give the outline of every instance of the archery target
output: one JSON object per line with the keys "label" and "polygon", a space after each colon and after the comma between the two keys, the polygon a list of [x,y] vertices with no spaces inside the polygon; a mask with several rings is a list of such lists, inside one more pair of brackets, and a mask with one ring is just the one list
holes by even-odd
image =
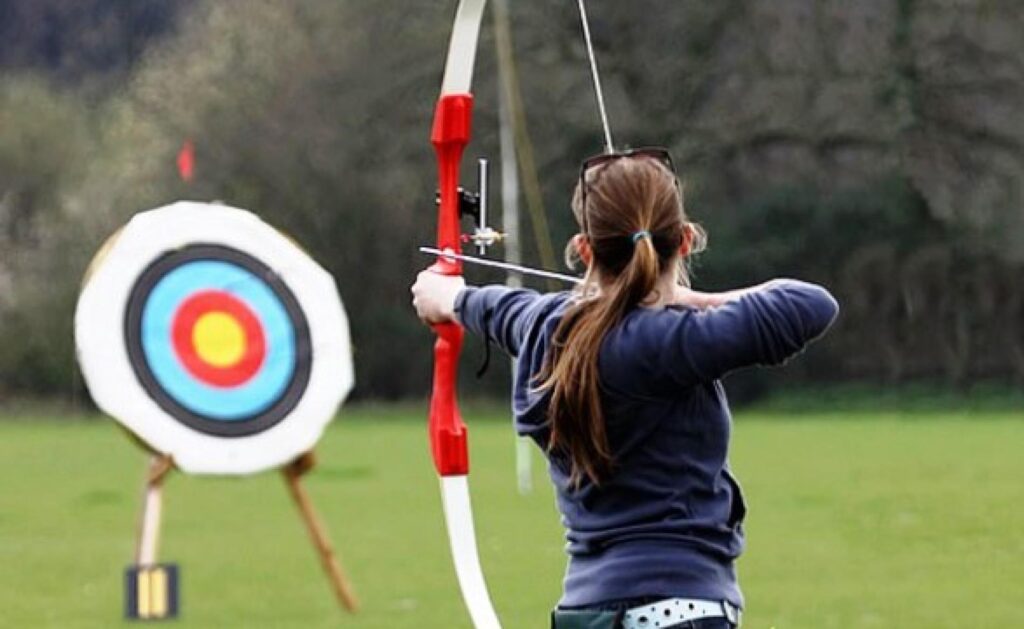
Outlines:
{"label": "archery target", "polygon": [[88,276],[76,313],[76,338],[84,377],[98,405],[144,440],[152,449],[172,455],[180,468],[195,473],[245,474],[284,464],[313,446],[353,383],[347,321],[332,278],[287,238],[243,209],[183,202],[136,215],[103,250]]}

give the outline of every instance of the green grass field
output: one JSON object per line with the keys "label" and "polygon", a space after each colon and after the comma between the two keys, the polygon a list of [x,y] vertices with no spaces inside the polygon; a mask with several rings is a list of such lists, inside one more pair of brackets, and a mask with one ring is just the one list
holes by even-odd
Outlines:
{"label": "green grass field", "polygon": [[[861,628],[1024,627],[1024,414],[1002,413],[883,415],[768,415],[738,412],[732,461],[749,498],[748,550],[739,566],[748,602],[745,628]],[[469,627],[450,565],[435,479],[427,456],[421,410],[352,409],[330,429],[319,449],[321,463],[307,483],[365,608],[355,617],[338,610],[278,474],[231,480],[172,476],[166,489],[162,558],[182,565],[183,603],[182,627]],[[145,456],[108,421],[63,421],[23,416],[0,424],[0,627],[109,627],[121,624],[121,572],[130,559]],[[542,628],[559,591],[563,567],[562,536],[542,466],[536,461],[536,492],[523,498],[514,488],[512,436],[498,411],[471,413],[472,485],[482,557],[499,614],[508,628]]]}

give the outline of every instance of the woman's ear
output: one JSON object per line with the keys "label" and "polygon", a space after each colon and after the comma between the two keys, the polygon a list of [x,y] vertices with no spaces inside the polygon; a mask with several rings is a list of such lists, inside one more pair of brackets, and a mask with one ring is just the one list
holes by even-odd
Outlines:
{"label": "woman's ear", "polygon": [[678,250],[681,258],[685,259],[691,253],[694,237],[694,228],[687,222],[683,227],[682,240]]}
{"label": "woman's ear", "polygon": [[593,253],[589,241],[585,235],[581,233],[578,233],[571,239],[579,257],[587,267],[591,266],[593,259]]}

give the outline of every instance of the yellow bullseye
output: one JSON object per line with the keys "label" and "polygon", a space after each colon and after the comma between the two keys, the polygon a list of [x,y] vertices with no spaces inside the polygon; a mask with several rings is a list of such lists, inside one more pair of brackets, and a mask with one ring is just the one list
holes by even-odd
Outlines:
{"label": "yellow bullseye", "polygon": [[245,332],[237,320],[230,315],[219,311],[212,311],[202,315],[197,319],[192,331],[192,339],[195,350],[200,359],[215,367],[222,368],[231,367],[240,361],[245,354],[246,346]]}

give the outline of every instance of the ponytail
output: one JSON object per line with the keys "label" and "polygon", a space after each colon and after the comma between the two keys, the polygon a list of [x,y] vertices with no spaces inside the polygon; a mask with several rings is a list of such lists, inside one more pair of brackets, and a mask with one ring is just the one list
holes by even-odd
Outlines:
{"label": "ponytail", "polygon": [[[547,450],[568,460],[570,484],[578,488],[586,479],[598,486],[613,472],[614,462],[603,409],[599,362],[601,346],[606,335],[656,289],[660,276],[669,269],[688,230],[697,250],[703,249],[705,238],[700,228],[686,221],[679,183],[668,161],[639,156],[626,159],[605,159],[600,165],[584,169],[573,199],[573,212],[593,255],[575,301],[567,310],[556,329],[542,368],[536,377],[538,390],[550,392],[548,418],[551,426]],[[685,266],[679,265],[679,281],[685,282]],[[570,242],[566,257],[578,253]]]}
{"label": "ponytail", "polygon": [[556,329],[553,342],[539,377],[541,390],[550,390],[549,416],[551,429],[548,450],[566,455],[571,463],[570,484],[579,486],[585,477],[598,486],[612,472],[613,462],[601,400],[601,388],[598,361],[602,342],[608,331],[621,321],[627,312],[636,306],[655,289],[660,273],[661,265],[651,237],[647,236],[633,242],[633,254],[621,273],[616,276],[604,293],[579,302],[569,309]]}

